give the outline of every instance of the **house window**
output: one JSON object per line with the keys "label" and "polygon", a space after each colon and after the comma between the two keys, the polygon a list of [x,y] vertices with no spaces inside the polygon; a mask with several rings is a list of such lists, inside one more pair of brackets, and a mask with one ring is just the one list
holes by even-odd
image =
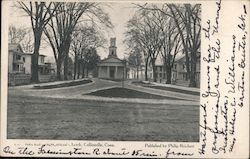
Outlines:
{"label": "house window", "polygon": [[41,63],[44,63],[44,58],[42,56],[41,61]]}
{"label": "house window", "polygon": [[185,68],[185,64],[183,64],[183,71]]}
{"label": "house window", "polygon": [[174,69],[177,69],[177,64],[175,64],[174,67]]}
{"label": "house window", "polygon": [[160,71],[162,71],[162,66],[160,66]]}
{"label": "house window", "polygon": [[23,57],[23,62],[25,62],[25,57]]}
{"label": "house window", "polygon": [[17,55],[16,58],[16,60],[21,60],[21,56],[19,55]]}

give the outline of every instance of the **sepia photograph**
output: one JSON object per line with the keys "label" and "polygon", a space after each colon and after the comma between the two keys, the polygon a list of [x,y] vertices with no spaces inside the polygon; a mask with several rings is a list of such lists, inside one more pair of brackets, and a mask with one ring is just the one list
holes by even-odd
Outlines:
{"label": "sepia photograph", "polygon": [[104,2],[64,2],[12,1],[9,6],[8,25],[8,86],[7,109],[7,139],[46,140],[131,141],[189,142],[199,142],[200,118],[200,111],[201,27],[201,4],[188,3]]}

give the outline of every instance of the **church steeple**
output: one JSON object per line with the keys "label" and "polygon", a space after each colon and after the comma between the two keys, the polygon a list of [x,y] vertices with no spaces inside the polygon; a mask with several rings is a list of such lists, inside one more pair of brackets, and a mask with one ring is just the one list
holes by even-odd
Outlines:
{"label": "church steeple", "polygon": [[117,53],[116,50],[117,52],[116,42],[116,38],[110,38],[110,42],[109,53],[109,58],[110,56],[117,57]]}

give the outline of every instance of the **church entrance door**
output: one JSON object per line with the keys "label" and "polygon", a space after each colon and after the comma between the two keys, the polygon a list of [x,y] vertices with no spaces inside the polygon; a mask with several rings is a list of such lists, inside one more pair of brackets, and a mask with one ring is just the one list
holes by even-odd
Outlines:
{"label": "church entrance door", "polygon": [[115,78],[115,67],[110,67],[110,78],[113,79]]}

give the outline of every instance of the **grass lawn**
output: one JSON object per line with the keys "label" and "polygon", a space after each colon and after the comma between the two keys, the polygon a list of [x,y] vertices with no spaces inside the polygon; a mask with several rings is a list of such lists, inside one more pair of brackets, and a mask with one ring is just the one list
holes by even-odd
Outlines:
{"label": "grass lawn", "polygon": [[85,84],[92,82],[92,80],[83,80],[79,81],[75,81],[64,83],[56,84],[48,85],[40,86],[40,85],[32,87],[35,89],[47,89],[58,88],[65,87],[74,86],[78,85]]}
{"label": "grass lawn", "polygon": [[147,93],[134,90],[120,87],[116,87],[112,88],[106,89],[96,91],[88,94],[86,95],[91,95],[105,97],[112,97],[129,98],[135,98],[152,99],[164,99],[177,100],[181,100],[181,99],[169,97],[157,95]]}
{"label": "grass lawn", "polygon": [[43,139],[66,140],[87,140],[120,141],[157,141],[180,142],[199,142],[199,105],[177,105],[165,103],[166,104],[153,104],[149,103],[145,104],[135,103],[130,103],[95,101],[76,99],[64,99],[37,97],[21,96],[14,96],[10,94],[8,97],[7,118],[7,139]]}
{"label": "grass lawn", "polygon": [[197,92],[186,90],[176,88],[163,86],[157,86],[149,83],[149,84],[141,82],[142,81],[136,81],[131,83],[134,83],[132,84],[139,85],[145,87],[156,89],[164,90],[168,91],[172,91],[175,92],[188,94],[195,95],[199,96],[200,94],[200,92]]}

